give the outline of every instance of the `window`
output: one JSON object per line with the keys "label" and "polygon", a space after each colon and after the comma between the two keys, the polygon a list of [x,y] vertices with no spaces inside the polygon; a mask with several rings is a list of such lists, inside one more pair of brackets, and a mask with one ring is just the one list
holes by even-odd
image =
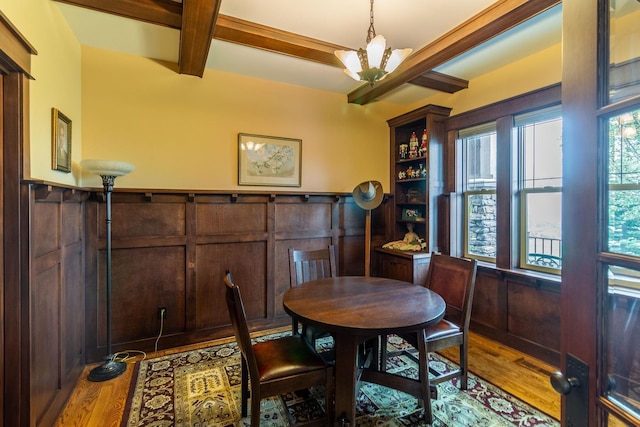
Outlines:
{"label": "window", "polygon": [[640,109],[609,118],[608,177],[608,252],[634,256],[640,256]]}
{"label": "window", "polygon": [[495,261],[497,243],[496,238],[497,216],[496,193],[496,137],[495,122],[459,131],[459,135],[463,142],[464,152],[463,159],[464,169],[463,173],[465,210],[466,214],[464,219],[465,234],[464,253],[466,257]]}
{"label": "window", "polygon": [[622,261],[627,265],[637,264],[640,253],[640,109],[619,114],[608,119],[608,159],[607,168],[608,186],[605,194],[607,223],[605,240],[609,258],[607,292],[608,299],[606,339],[607,377],[615,381],[616,386],[608,390],[607,397],[611,402],[636,416],[640,413],[640,398],[638,393],[637,348],[627,344],[630,336],[637,336],[640,331],[638,308],[640,304],[640,270],[614,264]]}
{"label": "window", "polygon": [[517,269],[536,270],[557,275],[561,273],[563,248],[562,235],[562,185],[563,177],[561,88],[559,84],[451,117],[447,124],[450,132],[457,130],[455,146],[448,146],[447,164],[455,164],[455,171],[447,171],[445,187],[451,193],[449,197],[450,219],[450,253],[494,264],[499,269]]}
{"label": "window", "polygon": [[516,116],[514,121],[516,136],[520,149],[519,176],[521,213],[520,230],[520,267],[559,274],[562,264],[561,190],[562,178],[562,124],[561,111],[559,107],[550,108]]}

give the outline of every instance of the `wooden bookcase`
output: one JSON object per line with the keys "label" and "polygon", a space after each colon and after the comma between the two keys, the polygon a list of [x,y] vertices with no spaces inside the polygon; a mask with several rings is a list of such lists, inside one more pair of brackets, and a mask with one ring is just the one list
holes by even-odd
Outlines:
{"label": "wooden bookcase", "polygon": [[[426,241],[426,252],[436,251],[437,209],[437,197],[442,193],[444,185],[443,170],[443,145],[445,141],[445,122],[449,115],[451,108],[432,105],[428,105],[388,121],[390,129],[390,168],[394,205],[392,212],[393,225],[391,240],[401,240],[407,231],[407,224],[412,223],[417,234]],[[424,150],[416,156],[412,156],[410,146],[406,155],[401,154],[401,147],[410,144],[413,134],[418,140],[418,151],[423,144],[423,135],[426,131],[426,138]],[[412,176],[408,176],[408,171],[415,171]],[[419,216],[412,216],[415,212]]]}
{"label": "wooden bookcase", "polygon": [[[387,232],[389,241],[402,240],[408,230],[408,224],[412,224],[415,233],[426,242],[425,248],[420,252],[397,251],[379,248],[375,249],[378,274],[407,281],[419,282],[426,273],[428,266],[428,254],[437,250],[437,229],[438,219],[437,200],[444,190],[444,163],[443,156],[446,137],[445,123],[450,113],[450,108],[430,104],[389,120],[390,134],[390,178],[392,198],[391,217]],[[402,265],[403,274],[399,273],[398,265]]]}

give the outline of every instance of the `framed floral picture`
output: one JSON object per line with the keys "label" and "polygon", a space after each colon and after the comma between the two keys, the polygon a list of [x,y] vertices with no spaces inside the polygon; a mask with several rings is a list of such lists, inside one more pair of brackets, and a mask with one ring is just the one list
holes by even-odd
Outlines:
{"label": "framed floral picture", "polygon": [[68,173],[71,172],[72,122],[68,117],[55,108],[52,108],[52,169]]}
{"label": "framed floral picture", "polygon": [[240,133],[238,137],[238,184],[256,186],[280,186],[301,187],[301,139],[296,139]]}

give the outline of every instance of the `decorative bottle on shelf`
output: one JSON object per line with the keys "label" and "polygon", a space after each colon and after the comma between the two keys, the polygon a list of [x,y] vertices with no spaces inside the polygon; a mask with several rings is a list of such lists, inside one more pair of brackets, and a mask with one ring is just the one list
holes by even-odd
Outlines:
{"label": "decorative bottle on shelf", "polygon": [[422,137],[421,145],[419,149],[419,156],[422,157],[426,157],[428,148],[428,138],[427,131],[428,130],[424,129]]}

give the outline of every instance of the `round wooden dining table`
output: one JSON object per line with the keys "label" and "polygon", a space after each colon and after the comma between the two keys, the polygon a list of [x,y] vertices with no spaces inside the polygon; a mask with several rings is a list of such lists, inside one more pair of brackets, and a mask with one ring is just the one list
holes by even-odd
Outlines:
{"label": "round wooden dining table", "polygon": [[[357,360],[359,343],[383,335],[414,331],[418,332],[441,320],[445,312],[446,304],[441,296],[425,287],[393,279],[362,276],[343,276],[310,281],[290,289],[284,294],[283,303],[286,312],[304,324],[311,325],[330,332],[334,338],[335,350],[335,413],[339,423],[348,423],[355,426],[355,407],[357,384],[360,372]],[[372,376],[363,375],[362,379],[401,389],[400,384],[413,381],[406,389],[415,388],[415,381],[394,376],[394,379],[385,381],[391,374],[380,372],[371,372]]]}

